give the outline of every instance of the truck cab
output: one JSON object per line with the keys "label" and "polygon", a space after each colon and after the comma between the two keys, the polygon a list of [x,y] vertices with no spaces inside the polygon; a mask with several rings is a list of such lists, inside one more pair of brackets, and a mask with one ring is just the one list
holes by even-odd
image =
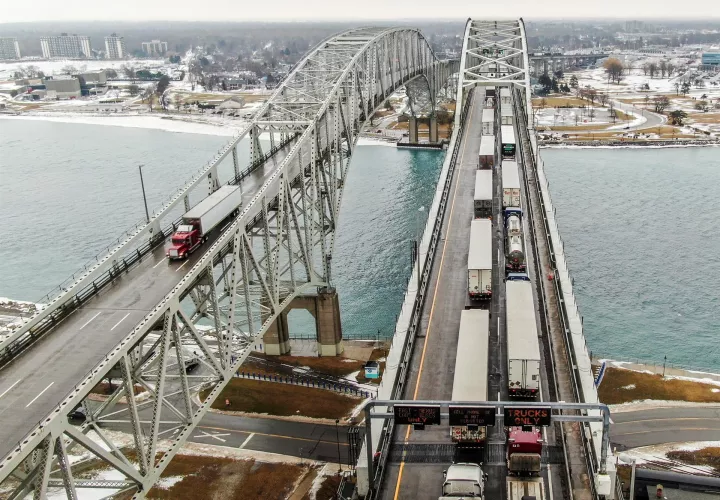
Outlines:
{"label": "truck cab", "polygon": [[478,464],[470,463],[458,463],[450,466],[444,473],[444,480],[442,488],[442,494],[438,500],[480,499],[484,499],[484,484],[486,476]]}
{"label": "truck cab", "polygon": [[542,435],[538,427],[508,427],[507,452],[507,460],[508,470],[510,474],[521,475],[536,475],[540,473],[543,442]]}
{"label": "truck cab", "polygon": [[199,229],[196,225],[188,224],[183,224],[178,227],[176,231],[172,236],[171,241],[171,245],[167,250],[166,254],[169,259],[184,259],[194,250],[199,246],[202,241],[201,233]]}

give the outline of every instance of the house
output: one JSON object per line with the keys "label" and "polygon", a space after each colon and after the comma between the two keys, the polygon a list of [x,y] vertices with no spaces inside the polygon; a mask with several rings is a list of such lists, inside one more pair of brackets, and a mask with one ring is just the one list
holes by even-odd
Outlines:
{"label": "house", "polygon": [[245,101],[242,97],[238,96],[234,96],[222,102],[218,107],[218,109],[223,110],[234,110],[241,109],[245,106]]}

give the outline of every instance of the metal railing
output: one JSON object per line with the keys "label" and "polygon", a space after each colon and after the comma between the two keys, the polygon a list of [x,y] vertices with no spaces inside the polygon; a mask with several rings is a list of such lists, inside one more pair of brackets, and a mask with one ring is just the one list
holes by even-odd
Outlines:
{"label": "metal railing", "polygon": [[[35,341],[51,330],[69,314],[76,310],[102,290],[107,285],[128,271],[144,257],[164,242],[182,222],[182,216],[160,229],[160,233],[153,234],[148,241],[118,260],[113,267],[95,279],[66,302],[60,305],[29,331],[4,349],[0,354],[0,369],[22,352]],[[228,182],[229,185],[237,185],[298,136],[295,134],[273,148]],[[121,237],[116,241],[121,241]]]}
{"label": "metal railing", "polygon": [[[514,100],[516,107],[516,120],[524,142],[523,149],[529,162],[529,166],[534,174],[534,189],[538,198],[542,217],[542,224],[549,255],[550,264],[555,276],[561,275],[563,271],[558,269],[555,249],[552,241],[544,197],[541,188],[542,181],[538,175],[538,162],[543,161],[533,151],[527,128],[525,104],[515,88]],[[566,351],[570,364],[570,377],[573,394],[577,402],[586,402],[581,380],[573,342],[566,300],[559,279],[553,279],[553,288],[558,305],[558,309]],[[594,447],[588,438],[588,424],[582,424],[581,434],[588,471],[595,475],[599,468],[599,461]],[[592,478],[589,483],[593,498],[599,498]],[[530,189],[530,185],[526,185],[526,189]],[[542,274],[537,278],[542,280]]]}
{"label": "metal railing", "polygon": [[[396,400],[402,399],[417,331],[422,315],[422,311],[425,300],[425,293],[428,287],[432,269],[432,265],[440,238],[446,209],[453,180],[466,120],[474,92],[471,88],[465,101],[461,114],[460,123],[457,133],[457,138],[452,152],[439,209],[435,221],[429,247],[426,255],[419,287],[412,310],[406,341],[403,346],[400,358],[402,360],[399,368],[398,381],[392,392],[391,399]],[[394,437],[395,424],[390,418],[380,437],[379,458],[375,467],[375,475],[370,480],[371,488],[364,500],[372,500],[379,491],[383,480],[390,447]]]}

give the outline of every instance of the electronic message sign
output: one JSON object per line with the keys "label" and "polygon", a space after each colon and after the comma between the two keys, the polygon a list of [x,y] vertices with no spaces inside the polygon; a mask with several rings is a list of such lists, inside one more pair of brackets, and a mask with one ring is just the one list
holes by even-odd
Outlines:
{"label": "electronic message sign", "polygon": [[449,406],[449,425],[454,426],[461,426],[474,425],[481,426],[494,425],[496,411],[495,407],[481,407],[453,406]]}
{"label": "electronic message sign", "polygon": [[504,410],[504,422],[505,426],[549,426],[551,423],[551,409],[547,407],[506,407]]}
{"label": "electronic message sign", "polygon": [[396,424],[405,425],[439,425],[441,420],[440,413],[440,405],[434,405],[430,406],[424,405],[396,405],[393,407],[394,415],[394,420]]}

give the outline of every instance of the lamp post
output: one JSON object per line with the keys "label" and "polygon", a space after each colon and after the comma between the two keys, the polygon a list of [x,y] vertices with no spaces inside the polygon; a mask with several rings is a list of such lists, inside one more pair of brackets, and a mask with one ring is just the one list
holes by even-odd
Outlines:
{"label": "lamp post", "polygon": [[144,185],[142,169],[143,165],[142,163],[140,166],[139,164],[139,170],[142,190],[147,223],[149,224],[149,213],[147,203],[146,195]]}
{"label": "lamp post", "polygon": [[339,430],[339,419],[335,419],[336,429],[336,436],[337,444],[338,458],[338,462],[339,472],[342,472],[342,466],[340,449]]}

